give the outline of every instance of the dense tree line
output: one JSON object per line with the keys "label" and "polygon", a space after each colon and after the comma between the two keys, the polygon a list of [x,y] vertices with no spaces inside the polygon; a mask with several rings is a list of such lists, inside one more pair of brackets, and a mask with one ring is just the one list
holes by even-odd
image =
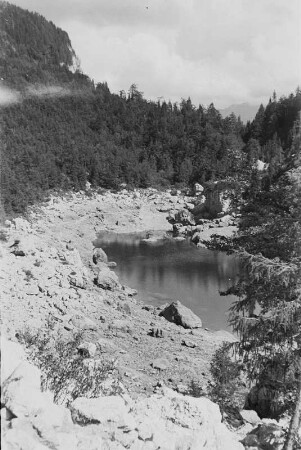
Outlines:
{"label": "dense tree line", "polygon": [[[223,119],[213,104],[207,106],[194,106],[189,98],[177,103],[147,101],[134,83],[127,93],[112,94],[106,83],[96,84],[78,70],[74,74],[68,69],[75,57],[68,35],[38,14],[29,12],[4,2],[0,2],[0,20],[4,30],[1,35],[0,70],[5,85],[17,88],[23,93],[23,101],[2,108],[1,121],[2,144],[1,181],[3,201],[7,212],[21,212],[50,189],[83,189],[87,180],[94,186],[117,188],[123,183],[138,187],[175,185],[229,178],[247,183],[256,159],[260,158],[269,163],[270,176],[274,166],[288,158],[291,147],[291,130],[300,106],[301,98],[299,90],[287,98],[276,99],[276,93],[265,108],[261,106],[253,122],[245,125],[233,114]],[[38,90],[40,86],[53,86],[61,85],[62,91],[56,95],[45,95]],[[35,95],[28,93],[28,88],[37,87]]]}
{"label": "dense tree line", "polygon": [[20,103],[5,108],[2,120],[3,135],[5,144],[3,160],[3,185],[5,189],[6,210],[21,210],[29,203],[35,201],[46,189],[61,188],[83,189],[87,180],[94,186],[117,187],[123,182],[133,186],[168,185],[178,183],[188,184],[197,181],[204,181],[221,178],[238,173],[241,169],[243,141],[241,135],[244,126],[234,115],[230,118],[223,120],[212,104],[207,108],[193,106],[190,100],[182,100],[181,105],[146,101],[135,86],[131,87],[127,96],[111,94],[105,83],[83,91],[70,91],[59,97],[26,98]]}

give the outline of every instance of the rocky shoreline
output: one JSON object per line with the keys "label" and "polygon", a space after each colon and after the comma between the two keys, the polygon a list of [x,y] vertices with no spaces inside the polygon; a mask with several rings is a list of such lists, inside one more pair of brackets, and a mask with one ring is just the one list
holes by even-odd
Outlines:
{"label": "rocky shoreline", "polygon": [[[26,219],[18,218],[7,224],[4,231],[7,241],[2,243],[2,257],[5,262],[2,310],[2,330],[10,336],[26,326],[37,328],[44,324],[49,315],[55,319],[58,328],[66,328],[65,323],[71,322],[74,315],[81,315],[95,323],[95,340],[109,340],[108,353],[113,356],[117,351],[121,374],[126,371],[125,384],[129,390],[135,392],[150,392],[157,381],[163,379],[171,388],[196,380],[205,387],[208,381],[210,357],[223,340],[232,339],[228,332],[213,332],[202,329],[185,329],[167,321],[160,314],[160,309],[136,301],[131,289],[120,284],[113,270],[107,267],[107,261],[102,263],[107,268],[100,271],[100,266],[93,263],[93,243],[97,232],[106,230],[117,232],[147,231],[156,238],[172,229],[167,219],[168,208],[182,210],[185,205],[185,198],[151,190],[144,191],[113,193],[107,191],[102,194],[93,193],[89,196],[83,194],[73,194],[60,198],[51,198],[47,205],[34,208]],[[166,360],[166,369],[162,371],[152,368],[151,363],[159,356]],[[149,335],[151,329],[161,330],[161,340]],[[181,343],[189,338],[193,343],[190,348]],[[71,331],[77,327],[66,325]],[[120,355],[116,348],[123,350]],[[98,278],[97,286],[93,281]]]}
{"label": "rocky shoreline", "polygon": [[[1,231],[1,259],[3,263],[1,291],[2,312],[1,321],[2,335],[7,339],[16,340],[16,333],[38,330],[51,323],[51,332],[67,340],[75,333],[80,332],[87,346],[84,350],[89,361],[97,361],[101,358],[114,364],[123,391],[133,399],[146,399],[160,388],[166,389],[170,396],[177,391],[182,403],[182,393],[188,394],[191,383],[195,383],[202,394],[206,395],[210,375],[209,370],[211,357],[222,342],[235,339],[229,332],[215,332],[202,328],[200,320],[191,311],[179,304],[175,304],[172,311],[150,306],[136,300],[134,290],[121,284],[106,258],[99,250],[93,252],[93,243],[99,231],[127,232],[148,231],[150,238],[159,236],[172,230],[166,218],[170,212],[180,214],[187,206],[187,196],[149,189],[130,192],[124,190],[118,193],[108,191],[73,193],[60,197],[51,197],[47,203],[32,208],[26,219],[18,218],[6,222]],[[204,237],[217,232],[221,234],[233,232],[234,227],[221,227],[219,223],[207,221],[205,227],[193,231]],[[109,446],[103,448],[157,448],[153,442],[147,446]],[[243,447],[236,440],[231,449]],[[216,444],[215,448],[226,448]]]}

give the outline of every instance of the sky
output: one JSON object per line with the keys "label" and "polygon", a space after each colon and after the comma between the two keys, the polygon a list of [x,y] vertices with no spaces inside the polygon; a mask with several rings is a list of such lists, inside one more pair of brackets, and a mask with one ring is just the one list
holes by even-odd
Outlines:
{"label": "sky", "polygon": [[156,100],[160,98],[174,102],[190,97],[193,103],[207,105],[213,102],[218,109],[237,103],[247,102],[255,105],[266,104],[274,89],[279,96],[291,94],[301,82],[301,0],[13,0],[10,2],[29,10],[38,12],[61,28],[68,32],[73,47],[80,60],[82,70],[97,82],[107,82],[111,92],[127,91],[134,82],[147,99]]}

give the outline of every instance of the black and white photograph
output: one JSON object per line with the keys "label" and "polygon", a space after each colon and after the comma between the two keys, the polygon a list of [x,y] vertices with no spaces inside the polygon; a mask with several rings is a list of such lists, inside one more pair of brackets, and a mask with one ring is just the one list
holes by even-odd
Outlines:
{"label": "black and white photograph", "polygon": [[0,305],[1,345],[1,449],[15,450],[301,450],[301,0],[0,0]]}

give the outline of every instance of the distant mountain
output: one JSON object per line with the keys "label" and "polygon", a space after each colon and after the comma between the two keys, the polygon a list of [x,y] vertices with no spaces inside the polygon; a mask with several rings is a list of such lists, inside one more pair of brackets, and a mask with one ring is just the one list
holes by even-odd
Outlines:
{"label": "distant mountain", "polygon": [[239,104],[233,104],[227,108],[221,109],[220,108],[220,112],[224,118],[228,116],[232,113],[233,113],[238,117],[239,115],[241,119],[245,124],[248,120],[252,121],[254,118],[258,110],[259,106],[260,105],[252,105],[248,103],[243,103]]}

